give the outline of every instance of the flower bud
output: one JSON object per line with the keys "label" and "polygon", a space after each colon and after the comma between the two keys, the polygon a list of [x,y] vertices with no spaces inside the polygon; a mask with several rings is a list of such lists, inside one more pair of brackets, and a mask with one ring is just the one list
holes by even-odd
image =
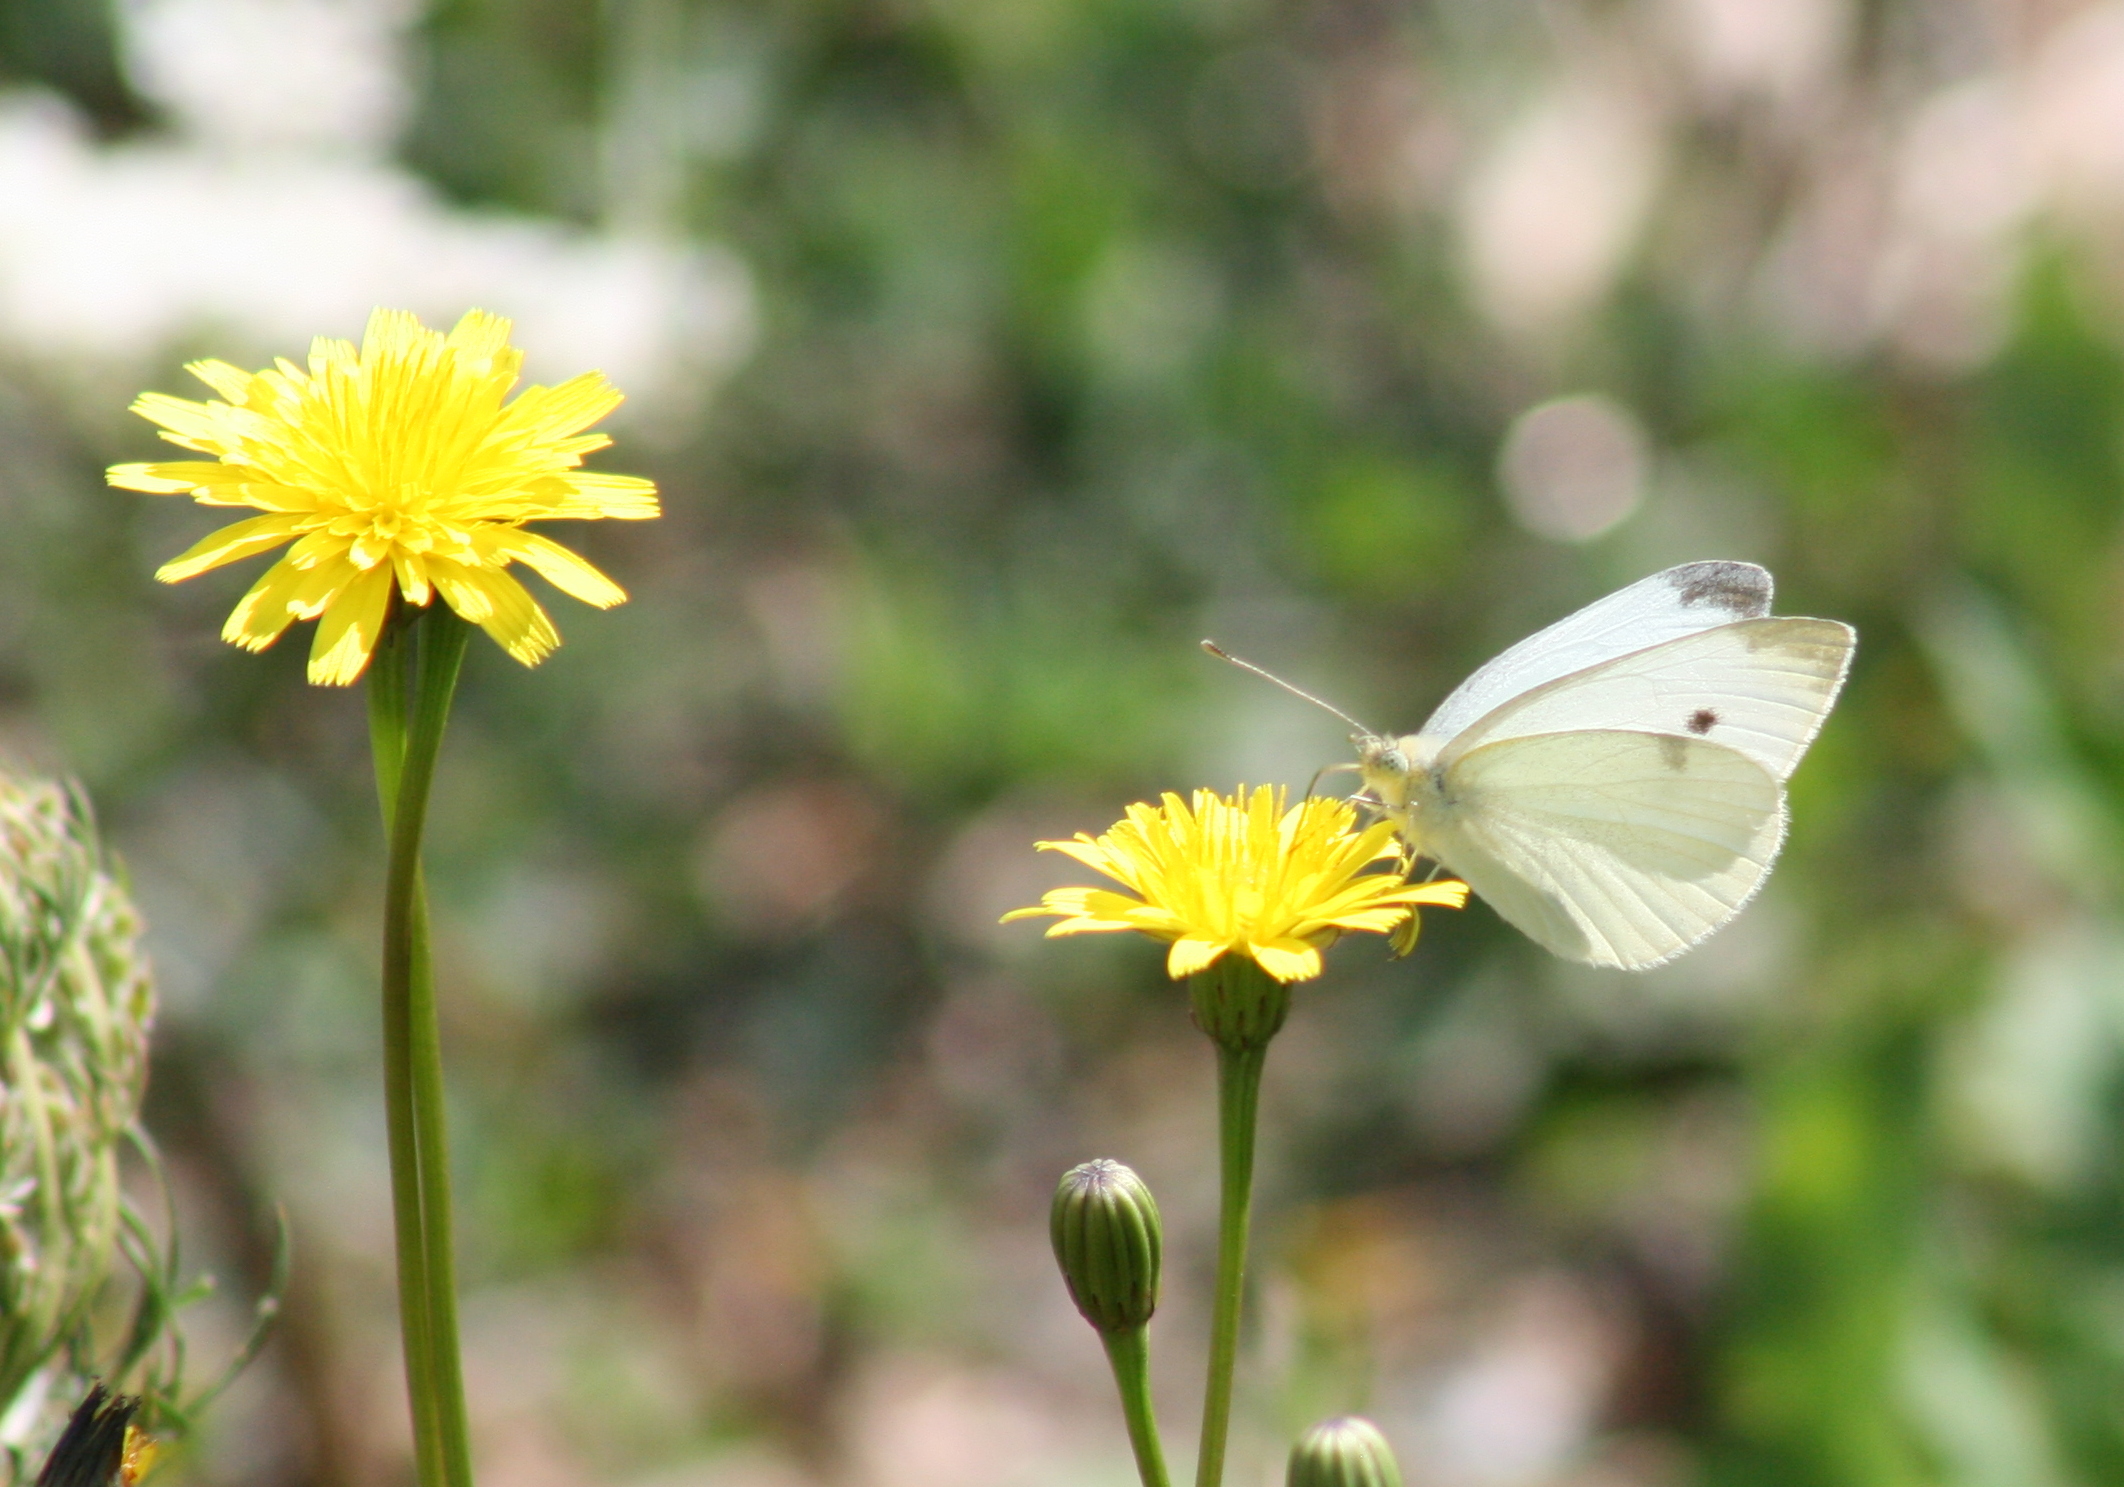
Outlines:
{"label": "flower bud", "polygon": [[1061,1179],[1051,1209],[1051,1235],[1056,1258],[1073,1301],[1085,1319],[1104,1334],[1141,1328],[1155,1310],[1162,1253],[1162,1224],[1154,1198],[1140,1178],[1125,1164],[1100,1158],[1074,1168]]}
{"label": "flower bud", "polygon": [[1292,1448],[1285,1487],[1401,1487],[1402,1480],[1393,1452],[1380,1432],[1369,1422],[1353,1415],[1322,1422],[1308,1430]]}

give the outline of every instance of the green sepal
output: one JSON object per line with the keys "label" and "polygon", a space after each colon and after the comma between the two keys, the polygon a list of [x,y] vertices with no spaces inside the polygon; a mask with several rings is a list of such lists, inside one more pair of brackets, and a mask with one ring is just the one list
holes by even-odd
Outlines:
{"label": "green sepal", "polygon": [[1221,1046],[1236,1049],[1264,1047],[1282,1027],[1290,1009],[1291,988],[1268,974],[1250,956],[1228,952],[1206,969],[1189,978],[1191,1014],[1198,1028]]}

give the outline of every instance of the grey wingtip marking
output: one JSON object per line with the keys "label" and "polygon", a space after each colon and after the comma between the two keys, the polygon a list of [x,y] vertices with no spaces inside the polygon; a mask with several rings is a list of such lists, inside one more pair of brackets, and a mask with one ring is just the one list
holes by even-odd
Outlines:
{"label": "grey wingtip marking", "polygon": [[1761,617],[1770,614],[1773,586],[1771,575],[1759,565],[1744,562],[1712,560],[1687,564],[1667,570],[1661,576],[1674,588],[1684,607],[1713,607],[1739,618]]}

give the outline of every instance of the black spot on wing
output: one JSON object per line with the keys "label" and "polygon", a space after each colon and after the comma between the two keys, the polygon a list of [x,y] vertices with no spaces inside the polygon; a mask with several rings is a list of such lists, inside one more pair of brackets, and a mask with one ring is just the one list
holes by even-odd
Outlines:
{"label": "black spot on wing", "polygon": [[1755,564],[1726,561],[1708,561],[1684,565],[1668,571],[1666,576],[1673,585],[1682,603],[1688,607],[1712,606],[1739,618],[1761,617],[1770,613],[1772,582],[1768,572]]}
{"label": "black spot on wing", "polygon": [[1701,736],[1707,734],[1720,720],[1716,711],[1708,707],[1696,710],[1689,719],[1686,726],[1691,733]]}

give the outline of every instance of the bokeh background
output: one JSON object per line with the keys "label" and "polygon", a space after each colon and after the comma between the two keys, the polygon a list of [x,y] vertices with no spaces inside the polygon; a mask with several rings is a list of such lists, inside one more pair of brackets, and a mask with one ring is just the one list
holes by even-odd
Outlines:
{"label": "bokeh background", "polygon": [[222,1286],[191,1318],[202,1376],[241,1332],[285,1204],[299,1263],[280,1334],[169,1475],[178,1483],[380,1487],[406,1480],[373,1007],[381,858],[359,697],[304,686],[301,641],[253,658],[215,638],[242,573],[163,588],[149,574],[216,520],[188,504],[104,489],[101,467],[158,447],[124,405],[201,353],[255,365],[398,304],[445,323],[473,304],[513,316],[541,379],[601,366],[633,395],[599,464],[661,481],[665,520],[564,532],[635,594],[607,615],[555,602],[568,644],[535,674],[476,644],[440,779],[432,862],[462,1205],[469,1384],[489,1487],[1118,1487],[1132,1478],[1097,1347],[1049,1272],[1045,1203],[1066,1165],[1111,1154],[1147,1175],[1172,1228],[1156,1375],[1174,1455],[1191,1458],[1213,1192],[1210,1059],[1151,949],[993,923],[1065,876],[1029,849],[1163,788],[1306,779],[1348,752],[1340,725],[1196,652],[1205,633],[1395,730],[1500,645],[1657,566],[1707,556],[1769,563],[1784,611],[1850,619],[1863,636],[1851,686],[1793,787],[1793,837],[1769,890],[1737,923],[1671,968],[1632,978],[1553,963],[1481,909],[1432,916],[1412,961],[1352,942],[1305,992],[1269,1066],[1259,1273],[1233,1480],[1268,1484],[1296,1427],[1350,1407],[1379,1419],[1419,1487],[2059,1487],[2124,1479],[2124,88],[2124,6],[2113,0],[306,0],[302,0],[7,0],[0,4],[0,749],[88,783],[147,910],[164,993],[148,1122],[171,1154],[186,1252]]}

